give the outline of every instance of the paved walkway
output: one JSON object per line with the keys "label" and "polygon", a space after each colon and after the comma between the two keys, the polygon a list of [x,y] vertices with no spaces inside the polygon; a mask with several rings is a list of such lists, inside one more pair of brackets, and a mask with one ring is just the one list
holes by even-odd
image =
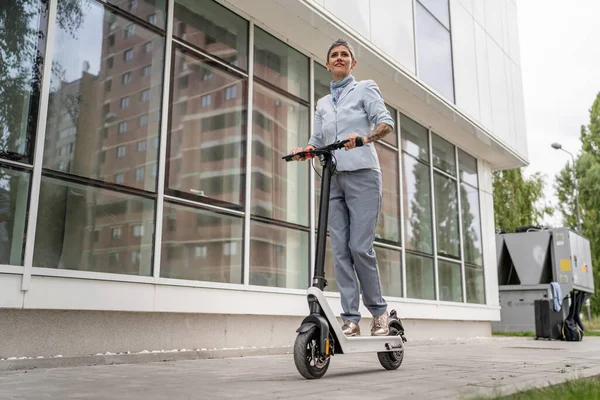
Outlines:
{"label": "paved walkway", "polygon": [[467,399],[477,395],[493,395],[495,391],[512,392],[532,387],[563,382],[564,380],[600,374],[600,337],[585,337],[583,342],[537,341],[530,338],[496,338],[471,340],[460,344],[408,345],[403,365],[397,371],[386,371],[380,366],[375,354],[349,355],[335,356],[327,374],[320,380],[306,381],[295,370],[291,355],[250,357],[120,365],[49,369],[0,373],[0,399],[238,399],[445,399]]}

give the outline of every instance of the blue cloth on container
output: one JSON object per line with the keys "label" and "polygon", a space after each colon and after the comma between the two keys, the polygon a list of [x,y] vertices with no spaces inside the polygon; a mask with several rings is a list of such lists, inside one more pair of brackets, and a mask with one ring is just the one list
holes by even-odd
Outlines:
{"label": "blue cloth on container", "polygon": [[556,282],[551,282],[551,285],[553,297],[553,306],[555,311],[560,311],[561,309],[562,298],[562,294],[560,285]]}

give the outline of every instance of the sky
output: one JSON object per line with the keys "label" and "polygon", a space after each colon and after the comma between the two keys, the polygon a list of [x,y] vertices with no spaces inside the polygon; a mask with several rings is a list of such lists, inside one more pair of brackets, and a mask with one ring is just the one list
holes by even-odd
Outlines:
{"label": "sky", "polygon": [[[546,175],[546,199],[553,206],[557,202],[553,187],[556,174],[572,159],[567,153],[553,149],[550,145],[556,141],[575,156],[582,149],[579,141],[580,127],[589,123],[589,110],[600,88],[600,31],[597,18],[600,14],[600,0],[573,0],[569,2],[554,0],[517,0],[521,61],[530,165],[525,170],[526,176],[538,172]],[[547,217],[542,223],[561,227],[561,215],[556,211],[554,217]]]}

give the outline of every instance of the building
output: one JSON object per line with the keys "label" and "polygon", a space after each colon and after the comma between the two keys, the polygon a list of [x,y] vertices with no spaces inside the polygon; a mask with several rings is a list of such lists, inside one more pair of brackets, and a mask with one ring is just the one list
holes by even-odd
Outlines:
{"label": "building", "polygon": [[[405,322],[408,339],[489,336],[491,322],[499,319],[491,171],[527,165],[527,149],[515,0],[396,0],[372,2],[360,0],[83,0],[63,8],[60,0],[11,7],[9,17],[19,26],[37,27],[39,31],[14,28],[4,77],[0,76],[0,313],[3,323],[0,357],[53,355],[69,356],[147,350],[291,345],[301,318],[308,312],[305,294],[312,273],[320,173],[308,163],[285,163],[281,157],[310,138],[315,101],[328,93],[331,78],[324,65],[328,45],[341,36],[354,45],[358,61],[355,77],[376,80],[398,128],[376,145],[383,171],[384,196],[375,245],[385,298]],[[341,312],[329,251],[327,257],[328,296],[336,313]]]}

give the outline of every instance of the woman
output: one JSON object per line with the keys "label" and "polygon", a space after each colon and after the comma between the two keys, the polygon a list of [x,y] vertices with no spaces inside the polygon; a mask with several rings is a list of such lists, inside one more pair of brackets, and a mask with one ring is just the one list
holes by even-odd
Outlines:
{"label": "woman", "polygon": [[[382,197],[382,186],[381,171],[377,154],[373,143],[393,130],[394,122],[386,108],[378,87],[372,80],[356,81],[351,74],[357,63],[352,46],[344,40],[340,39],[331,45],[328,51],[326,67],[332,74],[331,93],[318,100],[314,120],[314,131],[305,150],[300,147],[292,150],[291,154],[323,146],[338,140],[350,140],[345,146],[345,151],[336,151],[337,173],[332,176],[329,206],[329,231],[334,260],[336,281],[341,295],[343,330],[346,336],[360,336],[359,283],[363,294],[363,303],[373,316],[371,335],[388,335],[388,321],[387,304],[382,295],[377,259],[373,246]],[[364,146],[356,148],[356,138],[363,136]],[[294,160],[304,160],[297,155]]]}

